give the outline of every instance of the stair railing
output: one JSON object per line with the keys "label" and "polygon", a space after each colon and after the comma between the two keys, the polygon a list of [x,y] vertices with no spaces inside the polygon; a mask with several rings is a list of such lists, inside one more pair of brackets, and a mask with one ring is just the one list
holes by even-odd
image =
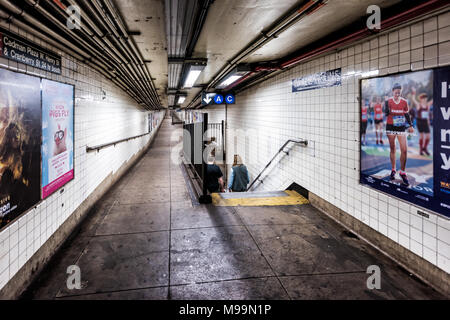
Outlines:
{"label": "stair railing", "polygon": [[286,141],[286,142],[279,150],[266,166],[264,168],[261,172],[254,180],[247,189],[247,191],[251,190],[252,187],[259,181],[263,184],[263,180],[260,180],[260,178],[262,175],[270,166],[277,157],[279,154],[284,153],[289,156],[289,151],[285,151],[284,149],[291,143],[303,145],[305,147],[309,146],[308,145],[308,141],[306,140],[298,140],[290,139]]}

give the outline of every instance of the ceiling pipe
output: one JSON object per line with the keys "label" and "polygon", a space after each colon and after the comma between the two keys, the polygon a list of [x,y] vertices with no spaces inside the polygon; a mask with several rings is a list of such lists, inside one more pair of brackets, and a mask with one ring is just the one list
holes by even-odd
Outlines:
{"label": "ceiling pipe", "polygon": [[208,86],[208,88],[212,88],[238,64],[243,59],[258,49],[276,38],[282,33],[305,16],[308,11],[324,1],[322,0],[311,0],[292,11],[282,18],[266,31],[262,31],[260,36],[235,56],[213,79]]}
{"label": "ceiling pipe", "polygon": [[[126,47],[123,42],[120,42],[115,36],[111,36],[116,45],[113,45],[108,39],[105,34],[103,39],[109,47],[114,48],[119,48],[127,55],[127,59],[121,54],[122,63],[123,67],[133,76],[132,82],[136,84],[140,87],[142,91],[148,98],[152,105],[158,106],[159,103],[154,91],[149,87],[144,79],[145,77],[139,70],[136,66],[137,64],[137,60],[130,52]],[[108,27],[104,25],[102,21],[99,22],[105,30],[110,31]],[[109,35],[114,34],[114,32],[110,32]],[[134,64],[130,62],[134,60]],[[75,3],[75,1],[71,0],[71,1]]]}
{"label": "ceiling pipe", "polygon": [[125,24],[122,19],[120,15],[117,11],[115,7],[111,4],[110,0],[104,0],[111,13],[114,17],[114,20],[118,25],[132,51],[134,52],[136,57],[138,61],[138,64],[143,72],[146,76],[146,79],[152,90],[157,98],[159,106],[161,105],[159,96],[156,91],[156,87],[154,83],[150,73],[136,44],[130,37],[125,27]]}
{"label": "ceiling pipe", "polygon": [[[106,72],[107,68],[106,66],[92,58],[89,54],[80,49],[72,43],[63,38],[51,30],[19,8],[14,5],[3,0],[1,0],[0,4],[5,8],[14,14],[22,18],[34,27],[33,27],[15,18],[14,15],[1,11],[1,18],[8,20],[11,23],[26,31],[40,39],[47,42],[63,51],[92,68],[103,75],[103,76],[111,81],[120,88],[126,92],[129,91],[120,80],[115,76],[111,76],[110,73]],[[51,37],[43,37],[44,32]],[[37,31],[41,29],[41,32]]]}
{"label": "ceiling pipe", "polygon": [[[91,6],[89,1],[85,1],[83,2],[94,15],[95,17],[100,18],[99,13],[103,18],[97,22],[102,25],[104,29],[110,33],[104,35],[103,39],[110,48],[119,48],[127,57],[121,56],[122,62],[125,68],[134,76],[133,83],[137,83],[137,84],[148,98],[152,105],[156,108],[160,108],[160,103],[159,98],[156,92],[156,89],[149,86],[147,78],[151,77],[140,69],[138,58],[135,57],[115,28],[114,24],[108,23],[105,25],[104,21],[110,21],[100,5],[96,2],[93,2],[96,9],[100,10],[98,15],[95,9]],[[108,34],[115,43],[115,46],[108,40],[107,36]],[[111,12],[114,18],[113,20],[118,17],[116,12]],[[120,29],[121,24],[122,23],[116,22]],[[69,1],[76,4],[76,1],[71,0]],[[113,10],[110,5],[110,10]],[[117,54],[121,54],[118,51]]]}
{"label": "ceiling pipe", "polygon": [[[309,11],[314,9],[317,5],[325,4],[327,0],[310,0],[296,7],[277,21],[266,31],[262,31],[260,35],[230,60],[227,65],[222,68],[214,77],[207,86],[207,90],[216,86],[234,68],[246,57],[279,36],[283,32],[303,18]],[[187,108],[191,107],[197,100],[201,98],[201,92],[188,104]]]}
{"label": "ceiling pipe", "polygon": [[[373,35],[373,31],[366,28],[363,29],[352,33],[325,45],[284,61],[280,64],[279,69],[275,68],[275,70],[267,70],[271,69],[260,66],[253,70],[264,71],[280,72],[304,61],[338,48],[343,46],[348,43],[360,40],[365,37]],[[449,1],[430,0],[426,2],[392,17],[385,19],[382,23],[382,30],[386,30],[418,17],[422,15],[449,5]],[[243,83],[256,74],[255,72],[239,80],[228,87],[227,90],[230,90]],[[273,76],[273,73],[272,73],[262,78],[257,80],[257,82],[253,82],[249,85],[254,85],[263,81],[264,81]],[[238,90],[241,91],[249,87],[248,85]]]}
{"label": "ceiling pipe", "polygon": [[[71,53],[71,51],[75,51],[79,55],[83,57],[81,60],[80,57],[75,56],[76,58],[85,63],[112,81],[121,88],[123,89],[123,84],[117,81],[117,76],[110,76],[109,68],[104,64],[72,43],[53,31],[53,30],[47,27],[41,22],[36,19],[14,4],[7,0],[0,0],[0,5],[6,9],[19,17],[23,18],[26,22],[34,26],[33,30],[40,30],[50,36],[50,41],[52,37],[64,45],[61,49],[66,52]],[[17,26],[24,27],[27,25],[20,22],[20,20],[15,19],[14,22]],[[42,35],[37,34],[38,37],[42,38]],[[127,92],[130,90],[124,90]]]}
{"label": "ceiling pipe", "polygon": [[[85,25],[82,25],[82,31],[88,34],[86,35],[95,41],[94,42],[110,55],[112,58],[113,64],[120,64],[116,66],[117,70],[121,71],[121,76],[127,79],[131,86],[137,86],[136,89],[139,96],[142,96],[143,93],[146,98],[148,106],[158,106],[158,99],[153,95],[149,95],[152,89],[146,87],[142,80],[141,82],[142,75],[138,75],[137,68],[132,64],[130,68],[130,60],[124,57],[122,53],[117,50],[117,48],[123,49],[116,42],[117,46],[113,45],[103,33],[97,28],[93,31]],[[86,13],[82,11],[82,16],[89,26],[95,25]],[[59,7],[53,6],[56,11],[64,11],[59,13],[67,19],[65,10],[60,9]],[[68,1],[73,5],[77,5],[76,1]],[[126,75],[132,75],[131,79]],[[103,38],[97,37],[97,35]]]}
{"label": "ceiling pipe", "polygon": [[[284,62],[280,65],[283,69],[291,67],[305,60],[321,54],[325,52],[347,44],[347,43],[357,41],[367,36],[373,35],[373,31],[365,28],[336,40],[313,50],[299,55]],[[424,3],[399,14],[382,21],[381,26],[381,30],[386,30],[410,20],[430,11],[438,9],[449,4],[449,1],[431,0]]]}
{"label": "ceiling pipe", "polygon": [[[201,9],[197,16],[196,21],[195,28],[184,55],[185,59],[191,59],[194,51],[194,50],[204,26],[207,16],[210,7],[214,0],[203,0]],[[183,63],[182,69],[180,75],[178,84],[178,88],[182,88],[187,77],[190,69],[190,64]]]}
{"label": "ceiling pipe", "polygon": [[43,34],[38,31],[38,29],[33,28],[17,19],[12,15],[1,10],[0,11],[0,19],[6,20],[20,28],[35,36],[40,39],[65,52],[69,55],[80,61],[81,61],[101,74],[111,81],[120,88],[125,91],[128,91],[122,82],[121,84],[119,79],[112,77],[107,73],[100,67],[91,61],[88,60],[74,51],[56,41],[51,39],[52,38],[43,37]]}
{"label": "ceiling pipe", "polygon": [[[110,63],[115,65],[116,69],[121,73],[121,77],[125,78],[131,87],[135,86],[138,78],[128,66],[127,61],[115,48],[106,38],[101,39],[106,43],[103,43],[94,33],[91,29],[85,25],[82,25],[81,32],[87,34],[87,37],[92,39],[95,43],[98,46],[110,55]],[[151,98],[146,90],[138,84],[135,90],[143,90],[142,92],[146,98],[147,104],[151,105],[153,103]],[[54,10],[60,13],[63,18],[67,19],[66,12],[59,7],[50,2],[50,4]],[[51,16],[54,20],[60,22],[44,9],[44,8],[40,7],[40,12],[46,16]],[[87,24],[93,24],[87,15],[84,15],[85,20],[91,22]],[[33,1],[36,3],[35,0],[27,0],[29,3]],[[130,74],[133,76],[131,80],[128,76]],[[37,9],[37,3],[33,6]]]}

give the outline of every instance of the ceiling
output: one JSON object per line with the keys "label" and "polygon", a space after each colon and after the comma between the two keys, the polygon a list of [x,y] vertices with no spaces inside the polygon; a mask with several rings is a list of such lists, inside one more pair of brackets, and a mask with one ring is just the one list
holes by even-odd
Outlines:
{"label": "ceiling", "polygon": [[[280,60],[321,39],[357,22],[361,22],[361,29],[365,27],[365,18],[369,5],[377,5],[384,9],[402,2],[401,0],[285,0],[281,1],[265,0],[229,0],[225,1],[213,0],[113,0],[145,61],[163,105],[167,107],[177,103],[177,96],[184,95],[188,96],[181,107],[188,107],[206,87],[213,87],[220,78],[228,73],[227,67],[231,61],[241,64],[250,63],[254,64]],[[261,46],[236,60],[239,53],[282,21],[293,14],[298,16],[291,24]],[[190,63],[185,61],[199,59],[208,61],[205,68],[198,79],[194,88],[188,89],[183,88],[183,82],[188,72]],[[297,14],[307,6],[301,15]]]}
{"label": "ceiling", "polygon": [[162,107],[168,107],[166,89],[168,85],[168,70],[167,47],[167,42],[165,22],[165,14],[164,1],[160,0],[115,0],[114,2],[117,8],[120,13],[129,32],[139,32],[141,35],[131,35],[136,44],[153,79],[157,91],[161,98]]}
{"label": "ceiling", "polygon": [[[196,83],[207,85],[214,77],[236,54],[277,20],[293,8],[303,4],[309,1],[285,0],[281,1],[265,0],[230,0],[226,1],[215,1],[211,6],[204,26],[194,51],[194,57],[208,58],[207,66]],[[382,8],[389,7],[401,1],[399,0],[329,0],[326,5],[311,14],[304,17],[274,39],[242,60],[241,63],[250,63],[270,61],[282,58],[332,33],[356,21],[365,15],[368,5],[378,5]],[[195,88],[189,90],[187,99],[183,106],[185,108],[202,89]]]}
{"label": "ceiling", "polygon": [[[203,0],[50,0],[37,4],[36,0],[26,0],[18,2],[11,0],[0,0],[0,15],[34,32],[38,30],[48,35],[55,45],[84,60],[132,96],[143,108],[151,110],[174,105],[177,96],[187,96],[182,107],[192,107],[202,90],[215,88],[237,64],[250,64],[280,67],[280,62],[319,41],[328,41],[348,26],[357,30],[364,29],[368,5],[378,5],[383,9],[382,14],[404,14],[404,21],[411,19],[410,15],[418,16],[446,5],[449,1],[407,0]],[[83,10],[84,23],[79,31],[73,32],[65,27],[69,12],[65,9],[71,5],[79,5]],[[192,89],[184,89],[183,84],[190,67],[194,63],[200,67],[206,65]],[[265,68],[258,76],[275,71]],[[248,82],[240,86],[246,88]],[[254,77],[247,80],[253,83]],[[419,4],[426,4],[419,9]]]}

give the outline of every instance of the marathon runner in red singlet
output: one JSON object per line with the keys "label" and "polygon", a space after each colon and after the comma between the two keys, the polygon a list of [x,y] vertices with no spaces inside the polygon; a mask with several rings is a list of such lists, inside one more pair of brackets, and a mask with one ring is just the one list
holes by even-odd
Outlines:
{"label": "marathon runner in red singlet", "polygon": [[401,167],[399,174],[403,182],[401,183],[405,186],[410,186],[406,171],[407,155],[407,132],[414,133],[414,129],[412,123],[409,112],[409,106],[407,101],[401,97],[402,91],[402,86],[398,83],[393,86],[393,97],[388,99],[385,104],[385,110],[387,118],[386,132],[389,140],[390,148],[390,156],[392,168],[390,179],[395,180],[397,172],[396,169],[396,139],[399,141],[401,153],[400,161]]}
{"label": "marathon runner in red singlet", "polygon": [[374,110],[375,129],[376,133],[376,144],[384,144],[383,139],[383,121],[384,115],[382,102],[380,97],[377,97],[375,103],[372,103],[372,107]]}
{"label": "marathon runner in red singlet", "polygon": [[416,100],[416,92],[415,88],[412,88],[412,101],[415,105],[417,109],[417,127],[420,134],[420,156],[425,154],[429,156],[430,154],[428,150],[428,146],[431,140],[430,119],[432,115],[431,112],[431,106],[434,100],[428,101],[428,96],[426,93],[422,93],[419,97],[419,101]]}
{"label": "marathon runner in red singlet", "polygon": [[363,102],[361,114],[361,130],[362,140],[361,142],[363,146],[366,145],[366,134],[368,125],[369,111],[369,107],[364,100]]}

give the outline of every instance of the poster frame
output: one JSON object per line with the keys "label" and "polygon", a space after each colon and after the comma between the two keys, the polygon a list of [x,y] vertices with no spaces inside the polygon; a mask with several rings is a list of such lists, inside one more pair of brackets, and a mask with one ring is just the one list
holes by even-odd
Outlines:
{"label": "poster frame", "polygon": [[[72,95],[73,103],[73,121],[72,125],[73,131],[72,133],[73,137],[73,150],[72,154],[73,158],[72,163],[73,161],[73,178],[60,187],[56,189],[53,193],[49,195],[43,200],[43,190],[42,181],[43,179],[42,174],[43,172],[42,167],[43,163],[42,150],[41,151],[41,201],[44,201],[49,198],[53,195],[59,193],[57,192],[64,193],[64,187],[69,183],[76,179],[75,160],[76,162],[75,152],[76,148],[75,147],[75,140],[76,142],[75,134],[76,130],[75,129],[75,123],[76,95],[76,86],[72,84],[51,79],[44,77],[39,77],[41,80],[41,113],[43,113],[43,101],[42,80],[51,81],[71,86],[73,89],[73,97]],[[41,148],[43,144],[43,132],[41,138]]]}
{"label": "poster frame", "polygon": [[[68,183],[75,181],[76,177],[76,159],[75,154],[76,146],[75,148],[76,136],[75,124],[76,122],[76,85],[70,83],[66,81],[61,81],[52,79],[51,77],[33,74],[31,74],[23,70],[15,70],[4,66],[0,66],[0,69],[13,72],[23,74],[32,77],[39,78],[41,83],[43,78],[44,79],[57,82],[68,85],[72,86],[74,90],[73,91],[74,112],[73,113],[73,126],[74,130],[73,134],[74,140],[73,146],[74,150],[74,157],[73,161],[74,169],[74,175],[73,179],[55,191],[52,195],[45,199],[42,199],[42,149],[40,155],[40,195],[40,200],[35,204],[12,220],[10,223],[0,228],[0,233],[1,233],[22,218],[41,205],[43,202],[48,201],[49,197],[58,193],[62,194],[65,190],[64,189]],[[42,88],[40,91],[40,105],[41,115],[43,110],[42,102]],[[41,132],[41,146],[42,148],[43,136]],[[54,74],[54,76],[60,77],[61,75]],[[41,127],[42,125],[42,119],[41,121]]]}
{"label": "poster frame", "polygon": [[[358,89],[358,95],[357,99],[358,107],[358,118],[357,123],[359,127],[359,135],[358,139],[359,143],[359,169],[358,182],[359,186],[368,188],[375,191],[396,199],[397,200],[416,207],[419,208],[418,213],[423,216],[432,215],[438,216],[446,220],[450,221],[450,217],[442,213],[433,210],[422,205],[418,203],[413,202],[401,197],[384,191],[378,188],[376,188],[367,183],[363,183],[362,170],[362,142],[361,144],[362,130],[361,126],[362,112],[361,106],[362,100],[362,82],[367,80],[398,76],[399,75],[403,75],[411,73],[427,71],[433,71],[433,77],[435,71],[444,68],[450,67],[450,66],[441,66],[429,68],[424,68],[417,70],[406,70],[393,73],[388,73],[380,75],[381,74],[367,77],[361,77],[358,81],[359,88]],[[434,172],[433,177],[434,179]]]}

